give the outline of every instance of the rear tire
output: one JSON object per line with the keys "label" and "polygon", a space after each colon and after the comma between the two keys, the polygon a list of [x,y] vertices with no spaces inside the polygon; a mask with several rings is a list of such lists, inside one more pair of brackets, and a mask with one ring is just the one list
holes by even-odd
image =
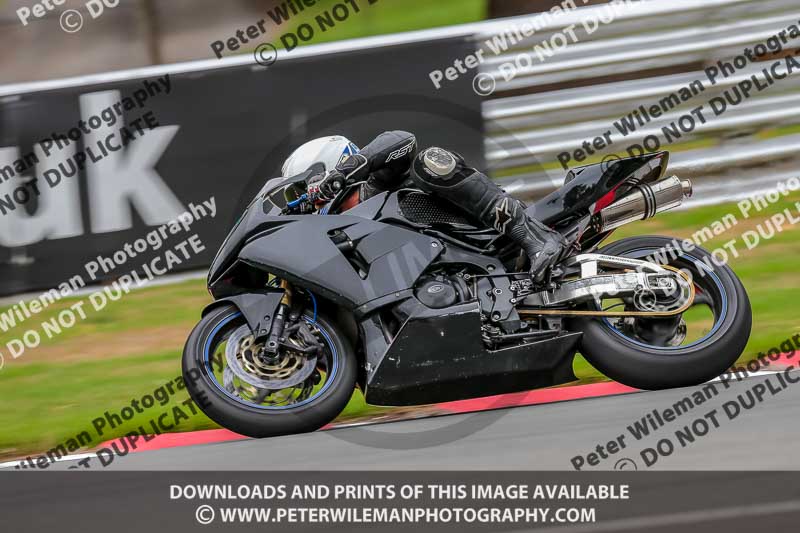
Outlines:
{"label": "rear tire", "polygon": [[329,384],[326,389],[307,403],[283,409],[271,409],[261,408],[237,401],[222,390],[207,362],[208,358],[206,351],[215,339],[243,325],[246,320],[234,305],[225,305],[210,311],[193,330],[185,346],[182,363],[184,379],[192,399],[207,416],[222,426],[242,435],[259,438],[315,431],[334,420],[342,411],[350,399],[355,388],[357,369],[356,358],[347,338],[334,326],[334,322],[323,316],[317,316],[315,326],[326,335],[337,363]]}
{"label": "rear tire", "polygon": [[[683,261],[691,263],[703,261],[702,267],[710,268],[707,274],[726,298],[725,315],[710,335],[691,345],[672,348],[644,345],[620,333],[604,319],[578,317],[571,320],[568,326],[570,330],[583,332],[580,351],[590,363],[607,376],[626,385],[640,389],[653,390],[690,386],[704,383],[718,376],[730,368],[743,352],[750,336],[752,321],[751,306],[745,290],[735,273],[726,265],[718,266],[710,260],[711,253],[699,247],[689,252],[680,252]],[[601,254],[642,258],[643,250],[660,249],[671,246],[673,239],[657,236],[643,236],[620,240],[600,250]]]}

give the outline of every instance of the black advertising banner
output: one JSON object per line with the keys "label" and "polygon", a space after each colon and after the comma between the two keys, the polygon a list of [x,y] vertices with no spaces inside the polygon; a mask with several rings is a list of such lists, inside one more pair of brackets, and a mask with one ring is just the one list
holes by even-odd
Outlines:
{"label": "black advertising banner", "polygon": [[[0,99],[0,295],[59,287],[63,283],[69,288],[115,279],[135,271],[148,276],[207,267],[225,235],[253,194],[270,178],[279,175],[282,162],[297,145],[317,136],[341,134],[362,145],[384,130],[403,129],[417,134],[420,146],[442,145],[462,153],[473,166],[483,167],[483,137],[480,101],[467,76],[436,90],[428,74],[453,58],[469,54],[475,46],[464,38],[307,57],[287,57],[268,67],[251,64],[214,70],[169,74],[166,67],[151,77],[10,96]],[[173,247],[174,257],[163,257],[164,251]]]}

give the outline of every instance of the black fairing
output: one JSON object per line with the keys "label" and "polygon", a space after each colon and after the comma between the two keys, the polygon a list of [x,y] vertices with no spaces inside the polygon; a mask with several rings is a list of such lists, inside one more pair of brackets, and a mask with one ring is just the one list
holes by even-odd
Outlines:
{"label": "black fairing", "polygon": [[211,265],[207,279],[209,289],[215,298],[219,298],[239,293],[242,288],[230,287],[223,276],[234,266],[238,254],[249,238],[258,233],[279,227],[283,219],[280,215],[282,205],[278,206],[266,199],[272,191],[293,182],[302,183],[311,176],[320,171],[320,167],[312,165],[306,172],[290,178],[276,178],[268,181],[247,207],[226,238]]}
{"label": "black fairing", "polygon": [[368,321],[362,322],[362,333],[366,340],[367,356],[371,364],[365,391],[367,402],[376,405],[409,405],[447,401],[519,391],[565,383],[576,380],[572,370],[572,359],[582,334],[565,332],[553,338],[495,350],[487,350],[481,340],[481,310],[478,302],[469,302],[444,309],[429,309],[416,300],[409,300],[402,304],[400,311],[408,317],[393,341],[387,343],[377,327]]}
{"label": "black fairing", "polygon": [[[320,216],[314,215],[276,216],[274,209],[266,213],[254,203],[247,211],[224,244],[210,271],[209,288],[216,299],[240,292],[241,280],[231,281],[243,271],[270,273],[285,279],[349,309],[355,309],[371,301],[410,291],[420,276],[443,251],[442,243],[438,239],[401,227],[353,215]],[[380,205],[386,200],[382,194],[359,206],[358,213],[376,216]],[[343,250],[336,244],[343,241],[352,243],[352,248]],[[265,283],[266,275],[262,274],[261,284]]]}
{"label": "black fairing", "polygon": [[[451,218],[460,216],[444,207],[439,215],[444,222],[424,223],[413,218],[407,218],[403,210],[403,200],[411,192],[399,191],[375,196],[340,215],[330,216],[307,215],[283,216],[267,201],[263,201],[264,209],[259,209],[260,201],[251,204],[222,246],[210,269],[209,287],[215,299],[241,293],[242,280],[233,279],[243,272],[268,272],[309,289],[349,309],[361,308],[369,302],[411,290],[420,276],[441,254],[448,242],[472,252],[490,254],[496,251],[494,245],[500,236],[495,230],[476,227],[466,220]],[[346,240],[353,244],[352,250],[344,250],[336,244]],[[415,190],[412,194],[427,195]]]}
{"label": "black fairing", "polygon": [[669,157],[668,151],[643,156],[616,160],[572,169],[567,175],[564,186],[538,201],[528,208],[528,214],[552,227],[562,228],[570,225],[589,214],[593,214],[601,208],[609,205],[626,194],[635,186],[641,183],[650,183],[662,178],[667,166]]}
{"label": "black fairing", "polygon": [[[419,277],[442,251],[442,245],[437,240],[406,229],[356,217],[340,216],[309,216],[283,217],[282,224],[269,229],[244,246],[239,253],[239,259],[245,263],[301,285],[338,304],[354,309],[376,299],[411,289]],[[331,238],[337,232],[343,232],[356,247],[350,252],[342,252]],[[366,276],[362,278],[354,262],[356,258],[366,265]]]}

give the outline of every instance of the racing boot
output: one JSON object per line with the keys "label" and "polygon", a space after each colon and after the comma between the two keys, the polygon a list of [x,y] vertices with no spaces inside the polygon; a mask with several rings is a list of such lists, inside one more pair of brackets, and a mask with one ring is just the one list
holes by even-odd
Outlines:
{"label": "racing boot", "polygon": [[412,171],[412,178],[424,190],[450,202],[465,212],[471,214],[484,225],[493,227],[507,236],[521,247],[530,259],[530,274],[536,283],[543,283],[548,271],[558,260],[567,245],[562,235],[526,214],[524,203],[508,195],[483,173],[466,166],[462,156],[434,146],[422,152],[415,159]]}

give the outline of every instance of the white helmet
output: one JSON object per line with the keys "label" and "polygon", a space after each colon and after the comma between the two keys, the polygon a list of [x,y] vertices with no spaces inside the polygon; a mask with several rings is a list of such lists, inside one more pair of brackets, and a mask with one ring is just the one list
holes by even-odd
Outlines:
{"label": "white helmet", "polygon": [[332,170],[344,159],[359,152],[359,148],[345,137],[339,136],[332,136],[314,139],[297,148],[285,162],[282,168],[282,175],[287,178],[298,175],[306,171],[313,165],[317,163],[323,163],[326,170]]}

